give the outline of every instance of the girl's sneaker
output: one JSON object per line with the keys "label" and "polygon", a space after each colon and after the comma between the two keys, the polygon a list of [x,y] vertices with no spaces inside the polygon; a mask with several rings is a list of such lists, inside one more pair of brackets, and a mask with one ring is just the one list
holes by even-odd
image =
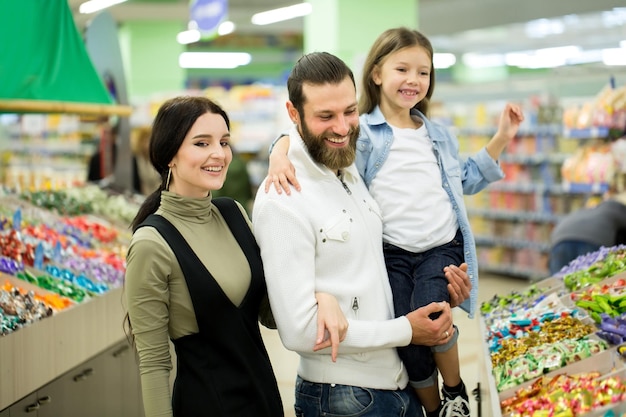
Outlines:
{"label": "girl's sneaker", "polygon": [[468,400],[467,394],[463,392],[454,396],[446,391],[444,387],[442,390],[443,398],[443,405],[439,417],[470,417],[470,408]]}

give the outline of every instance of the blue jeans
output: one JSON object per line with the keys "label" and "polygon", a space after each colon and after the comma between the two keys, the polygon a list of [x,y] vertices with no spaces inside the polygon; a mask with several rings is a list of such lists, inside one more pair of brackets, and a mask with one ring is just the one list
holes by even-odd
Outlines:
{"label": "blue jeans", "polygon": [[384,390],[336,384],[324,384],[305,381],[299,375],[296,380],[295,395],[295,417],[302,417],[407,417],[423,417],[422,408],[414,391],[408,387],[403,390]]}
{"label": "blue jeans", "polygon": [[[450,242],[435,248],[419,253],[410,252],[387,243],[383,244],[386,265],[393,294],[394,306],[396,317],[402,316],[430,303],[443,301],[450,302],[450,296],[447,286],[448,282],[443,271],[444,267],[451,265],[460,265],[464,260],[462,232],[458,230],[455,236]],[[458,330],[455,326],[455,334],[447,344],[435,347],[416,345],[410,345],[398,348],[398,352],[407,369],[412,386],[418,388],[428,387],[437,383],[437,369],[431,351],[447,351],[455,344],[458,338]],[[433,320],[437,318],[439,314],[430,316]]]}
{"label": "blue jeans", "polygon": [[553,246],[551,249],[549,257],[549,267],[550,275],[553,275],[560,271],[561,269],[579,256],[599,250],[600,246],[599,245],[581,241],[562,241]]}

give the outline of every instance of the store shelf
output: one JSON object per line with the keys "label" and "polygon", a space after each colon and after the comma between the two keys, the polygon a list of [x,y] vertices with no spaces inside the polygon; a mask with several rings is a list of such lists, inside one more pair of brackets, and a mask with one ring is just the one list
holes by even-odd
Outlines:
{"label": "store shelf", "polygon": [[[604,183],[575,183],[562,180],[562,168],[576,150],[576,142],[564,141],[561,125],[549,124],[521,132],[508,146],[498,160],[505,174],[505,179],[493,183],[476,196],[466,196],[469,217],[476,239],[480,270],[531,279],[544,278],[548,276],[547,264],[550,247],[550,234],[557,222],[565,215],[584,206],[589,198],[603,195],[609,187]],[[462,149],[464,157],[474,153],[488,142],[490,136],[478,137],[479,131],[471,131],[474,135],[470,138],[461,138],[460,143],[465,143],[468,149]],[[585,131],[579,135],[604,134],[603,130]]]}
{"label": "store shelf", "polygon": [[476,234],[475,239],[477,246],[494,246],[511,248],[519,250],[524,249],[531,249],[540,252],[547,253],[550,249],[550,245],[547,243],[524,239],[505,238],[477,235]]}
{"label": "store shelf", "polygon": [[545,277],[545,270],[535,270],[527,268],[522,268],[514,264],[502,264],[488,263],[480,266],[481,272],[485,272],[495,274],[530,280],[541,279]]}
{"label": "store shelf", "polygon": [[549,223],[554,224],[558,222],[561,216],[550,213],[540,212],[532,212],[517,210],[501,210],[479,209],[468,209],[469,216],[479,216],[486,219],[499,220],[505,220],[515,222]]}
{"label": "store shelf", "polygon": [[[502,412],[502,402],[512,398],[520,391],[527,390],[540,378],[544,377],[548,379],[560,375],[573,375],[590,372],[600,372],[600,379],[611,377],[620,377],[623,382],[626,375],[626,362],[623,356],[618,353],[616,345],[609,345],[607,349],[580,357],[572,356],[565,366],[557,367],[550,365],[550,370],[537,377],[532,378],[510,385],[505,389],[498,391],[489,344],[489,337],[493,335],[494,329],[490,327],[491,323],[501,323],[502,314],[500,310],[496,313],[481,313],[479,320],[479,327],[481,334],[481,345],[479,361],[479,382],[477,395],[481,417],[504,417],[508,416]],[[571,302],[569,293],[560,278],[547,278],[532,285],[540,291],[534,291],[535,297],[547,299],[550,294],[562,302],[564,306],[569,306]],[[499,294],[502,300],[511,297],[518,297],[520,307],[509,313],[523,317],[534,304],[524,294],[531,294],[530,287],[509,294]],[[626,401],[614,402],[607,406],[584,414],[585,417],[603,417],[609,415],[620,415],[626,411]],[[601,281],[598,285],[604,286],[626,278],[626,273],[622,272]],[[592,324],[599,329],[597,325],[587,316],[582,315],[581,320],[586,323]],[[588,338],[597,341],[601,339],[593,332]],[[606,414],[611,409],[615,414]],[[543,308],[536,311],[546,312]]]}
{"label": "store shelf", "polygon": [[125,339],[122,327],[124,316],[121,302],[122,298],[122,288],[112,290],[101,296],[92,298],[84,302],[4,336],[0,336],[0,356],[2,365],[0,375],[0,411],[75,367]]}
{"label": "store shelf", "polygon": [[577,139],[586,139],[601,138],[605,138],[609,137],[610,131],[609,127],[589,127],[591,128],[577,129],[564,129],[563,134],[564,138]]}

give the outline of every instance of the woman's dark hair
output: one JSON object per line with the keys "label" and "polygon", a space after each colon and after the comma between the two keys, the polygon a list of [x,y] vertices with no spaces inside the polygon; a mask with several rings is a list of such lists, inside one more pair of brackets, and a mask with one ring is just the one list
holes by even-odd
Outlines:
{"label": "woman's dark hair", "polygon": [[288,78],[287,84],[289,100],[297,110],[300,115],[302,115],[304,106],[306,99],[304,96],[302,87],[304,83],[315,85],[331,84],[336,85],[341,83],[348,76],[355,86],[355,82],[353,74],[349,67],[339,58],[327,52],[313,52],[303,56],[297,61]]}
{"label": "woman's dark hair", "polygon": [[161,183],[158,189],[147,197],[141,206],[131,224],[131,228],[133,232],[147,217],[158,209],[160,202],[161,192],[166,189],[169,169],[168,165],[177,153],[186,135],[198,118],[207,113],[219,114],[223,117],[230,131],[230,122],[227,114],[218,104],[208,98],[199,96],[180,96],[168,100],[161,105],[153,123],[149,151],[151,163],[161,177]]}
{"label": "woman's dark hair", "polygon": [[[169,164],[177,153],[188,132],[199,117],[207,113],[220,114],[225,120],[228,130],[230,130],[230,122],[227,114],[219,105],[206,97],[194,96],[181,96],[167,100],[159,109],[152,126],[149,151],[151,163],[161,176],[161,183],[158,189],[147,197],[141,206],[131,224],[133,233],[148,216],[156,211],[160,204],[161,192],[167,188]],[[131,345],[135,344],[129,315],[126,313],[123,324],[123,328]]]}
{"label": "woman's dark hair", "polygon": [[375,83],[373,79],[374,70],[391,54],[405,48],[415,46],[419,46],[425,49],[430,56],[431,71],[430,72],[430,85],[425,98],[418,103],[414,108],[420,111],[425,115],[428,115],[429,101],[434,91],[435,85],[435,74],[433,62],[433,48],[431,43],[426,36],[416,30],[412,30],[404,27],[400,27],[387,30],[378,37],[370,49],[365,61],[362,78],[362,93],[359,100],[359,113],[364,114],[372,112],[376,106],[380,104],[381,93],[380,86]]}

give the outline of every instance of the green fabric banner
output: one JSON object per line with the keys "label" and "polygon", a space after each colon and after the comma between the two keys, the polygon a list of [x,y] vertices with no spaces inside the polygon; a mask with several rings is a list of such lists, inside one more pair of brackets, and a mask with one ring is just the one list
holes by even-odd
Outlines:
{"label": "green fabric banner", "polygon": [[9,0],[2,2],[0,17],[0,100],[38,100],[61,101],[102,104],[115,104],[93,65],[73,19],[71,11],[66,0]]}

